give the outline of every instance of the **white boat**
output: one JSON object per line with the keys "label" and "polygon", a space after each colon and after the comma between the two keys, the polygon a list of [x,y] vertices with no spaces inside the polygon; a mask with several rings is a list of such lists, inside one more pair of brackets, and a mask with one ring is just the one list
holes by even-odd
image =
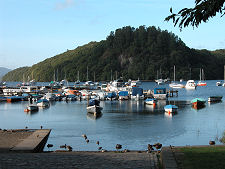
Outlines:
{"label": "white boat", "polygon": [[182,88],[186,87],[182,84],[176,83],[172,83],[168,85],[170,86],[168,87],[175,88]]}
{"label": "white boat", "polygon": [[38,111],[38,106],[36,105],[28,105],[26,109],[23,111],[29,112],[34,111]]}
{"label": "white boat", "polygon": [[165,83],[166,82],[162,79],[158,79],[154,81],[159,85],[164,85]]}
{"label": "white boat", "polygon": [[223,96],[211,96],[208,98],[208,102],[220,102],[221,101]]}
{"label": "white boat", "polygon": [[149,105],[153,105],[157,103],[157,100],[154,98],[147,98],[144,102]]}
{"label": "white boat", "polygon": [[216,86],[222,86],[222,82],[221,81],[219,82],[220,81],[216,82]]}
{"label": "white boat", "polygon": [[186,89],[196,89],[197,86],[195,82],[193,81],[195,80],[188,80],[185,86]]}
{"label": "white boat", "polygon": [[50,105],[48,100],[46,99],[41,99],[37,101],[37,106],[40,107],[49,107]]}
{"label": "white boat", "polygon": [[99,103],[100,105],[100,101],[95,99],[91,99],[88,104],[87,108],[87,112],[93,114],[95,116],[99,115],[99,113],[100,115],[103,108],[101,107],[100,107]]}
{"label": "white boat", "polygon": [[165,112],[172,113],[177,112],[178,107],[174,105],[168,105],[164,106],[164,108]]}
{"label": "white boat", "polygon": [[176,83],[175,80],[175,76],[176,78],[175,73],[175,64],[174,67],[174,82],[170,84],[169,83],[169,87],[174,88],[184,88],[184,85],[182,84]]}

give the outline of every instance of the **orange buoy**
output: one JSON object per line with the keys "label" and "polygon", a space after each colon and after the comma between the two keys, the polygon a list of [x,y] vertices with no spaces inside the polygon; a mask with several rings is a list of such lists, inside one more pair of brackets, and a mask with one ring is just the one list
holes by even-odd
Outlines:
{"label": "orange buoy", "polygon": [[156,103],[153,103],[153,107],[157,106],[156,105]]}
{"label": "orange buoy", "polygon": [[29,109],[24,109],[24,112],[29,112]]}
{"label": "orange buoy", "polygon": [[169,116],[171,113],[169,110],[168,112]]}

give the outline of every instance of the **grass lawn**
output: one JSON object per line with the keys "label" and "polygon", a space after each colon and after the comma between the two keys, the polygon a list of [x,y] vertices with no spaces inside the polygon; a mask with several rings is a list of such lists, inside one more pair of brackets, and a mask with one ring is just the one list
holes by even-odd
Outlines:
{"label": "grass lawn", "polygon": [[[174,152],[179,152],[179,153],[175,153],[178,160],[178,163],[181,168],[186,169],[225,169],[225,146],[209,146],[207,147],[191,147],[179,148],[175,148],[178,149]],[[185,155],[181,155],[180,157],[180,153],[183,153]]]}

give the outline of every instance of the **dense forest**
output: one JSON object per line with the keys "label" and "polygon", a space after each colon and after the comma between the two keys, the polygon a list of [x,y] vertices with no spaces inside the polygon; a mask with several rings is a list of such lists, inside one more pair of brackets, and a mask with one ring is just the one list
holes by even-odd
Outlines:
{"label": "dense forest", "polygon": [[78,78],[78,71],[79,73],[79,80],[84,81],[88,80],[97,81],[108,81],[116,78],[117,77],[123,77],[125,80],[130,79],[153,80],[157,78],[157,71],[158,73],[158,77],[173,79],[173,66],[176,65],[176,79],[199,79],[199,69],[203,67],[206,79],[223,79],[225,59],[225,50],[218,50],[214,51],[190,49],[179,37],[172,33],[153,26],[149,27],[142,26],[135,28],[127,26],[110,33],[105,40],[98,42],[91,42],[83,46],[78,47],[73,50],[68,50],[63,53],[47,59],[30,67],[24,67],[16,69],[10,72],[3,77],[3,81],[23,81],[24,77],[28,80],[34,79],[37,81],[47,81],[67,79],[69,81],[76,81]]}

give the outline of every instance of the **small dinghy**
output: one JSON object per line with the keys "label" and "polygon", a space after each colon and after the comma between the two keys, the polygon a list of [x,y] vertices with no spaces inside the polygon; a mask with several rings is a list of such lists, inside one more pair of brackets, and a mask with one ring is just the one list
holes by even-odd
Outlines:
{"label": "small dinghy", "polygon": [[174,105],[168,105],[164,106],[164,108],[165,112],[170,113],[168,114],[173,113],[177,112],[178,107]]}

